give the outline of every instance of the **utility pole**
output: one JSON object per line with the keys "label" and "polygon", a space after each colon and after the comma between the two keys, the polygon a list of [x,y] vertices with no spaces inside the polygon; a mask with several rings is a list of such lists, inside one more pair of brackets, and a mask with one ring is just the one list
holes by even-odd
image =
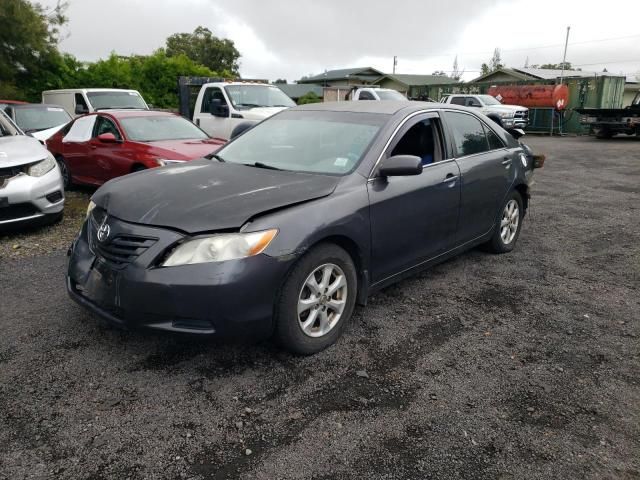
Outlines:
{"label": "utility pole", "polygon": [[564,73],[566,61],[566,57],[568,42],[570,30],[570,26],[568,26],[567,29],[566,38],[565,42],[563,58],[561,71],[560,84],[564,83],[563,82]]}
{"label": "utility pole", "polygon": [[396,72],[397,60],[397,56],[394,56],[393,59],[393,74],[397,73]]}

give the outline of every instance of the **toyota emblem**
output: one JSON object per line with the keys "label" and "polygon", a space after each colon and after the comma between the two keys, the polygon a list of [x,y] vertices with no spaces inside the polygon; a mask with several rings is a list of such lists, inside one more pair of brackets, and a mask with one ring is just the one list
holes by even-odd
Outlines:
{"label": "toyota emblem", "polygon": [[107,223],[103,223],[99,228],[97,232],[97,237],[100,242],[102,242],[106,241],[110,234],[110,227]]}

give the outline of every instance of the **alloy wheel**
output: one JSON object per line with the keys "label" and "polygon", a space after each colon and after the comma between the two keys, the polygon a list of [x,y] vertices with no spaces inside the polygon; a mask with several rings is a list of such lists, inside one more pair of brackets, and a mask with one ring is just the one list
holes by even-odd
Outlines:
{"label": "alloy wheel", "polygon": [[505,245],[509,245],[514,239],[517,233],[520,219],[518,202],[514,199],[510,199],[505,206],[503,212],[500,227],[500,235],[502,240]]}
{"label": "alloy wheel", "polygon": [[341,268],[335,264],[327,263],[316,268],[306,279],[299,293],[297,309],[297,315],[300,327],[305,335],[313,338],[324,336],[338,324],[347,303],[348,288],[345,274]]}

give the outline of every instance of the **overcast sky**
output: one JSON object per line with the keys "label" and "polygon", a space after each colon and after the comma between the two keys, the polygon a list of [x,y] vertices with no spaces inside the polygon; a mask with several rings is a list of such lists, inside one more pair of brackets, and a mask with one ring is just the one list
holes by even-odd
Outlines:
{"label": "overcast sky", "polygon": [[[429,74],[436,70],[451,71],[455,54],[467,80],[478,76],[481,63],[488,62],[495,47],[501,48],[503,61],[507,66],[522,67],[528,56],[529,64],[561,62],[567,25],[571,26],[567,60],[585,70],[600,71],[604,68],[633,77],[640,74],[640,0],[572,0],[397,0],[390,2],[354,2],[343,0],[69,0],[69,21],[60,48],[84,61],[107,57],[112,50],[121,55],[150,53],[163,45],[166,38],[175,32],[189,32],[199,25],[206,26],[218,36],[232,39],[241,54],[241,75],[248,78],[286,78],[290,83],[304,75],[321,73],[326,69],[371,66],[390,73],[394,54],[398,56],[397,72]],[[39,0],[45,6],[55,5],[56,0]]]}

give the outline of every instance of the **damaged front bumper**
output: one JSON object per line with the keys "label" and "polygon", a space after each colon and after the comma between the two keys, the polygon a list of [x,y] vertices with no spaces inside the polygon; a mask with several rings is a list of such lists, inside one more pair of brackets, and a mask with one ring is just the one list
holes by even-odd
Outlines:
{"label": "damaged front bumper", "polygon": [[252,337],[265,338],[271,334],[273,306],[280,286],[293,260],[288,258],[284,260],[263,254],[238,260],[169,267],[159,267],[160,261],[168,249],[184,237],[180,233],[160,228],[142,226],[121,221],[111,217],[109,238],[100,242],[97,238],[98,225],[90,218],[71,247],[67,279],[67,289],[71,298],[84,307],[114,325],[126,328],[147,328],[166,331],[232,337]]}

